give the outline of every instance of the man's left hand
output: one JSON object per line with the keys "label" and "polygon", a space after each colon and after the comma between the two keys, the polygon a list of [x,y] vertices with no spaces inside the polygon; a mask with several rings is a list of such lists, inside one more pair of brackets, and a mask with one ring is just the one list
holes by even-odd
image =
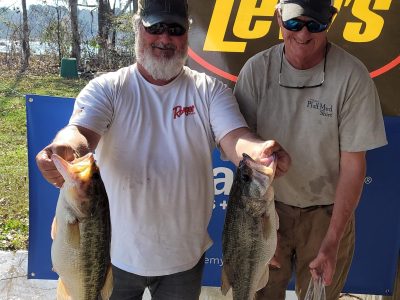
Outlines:
{"label": "man's left hand", "polygon": [[275,173],[275,177],[278,177],[283,175],[287,172],[289,168],[291,163],[291,159],[289,155],[278,142],[273,140],[270,140],[265,142],[262,146],[261,150],[260,161],[262,163],[266,163],[270,160],[267,158],[273,154],[275,154],[277,159],[277,164]]}
{"label": "man's left hand", "polygon": [[322,277],[324,285],[329,286],[332,282],[335,271],[337,259],[338,246],[330,245],[332,246],[325,245],[323,243],[319,251],[317,256],[309,265],[310,271],[312,276],[315,281],[320,277]]}

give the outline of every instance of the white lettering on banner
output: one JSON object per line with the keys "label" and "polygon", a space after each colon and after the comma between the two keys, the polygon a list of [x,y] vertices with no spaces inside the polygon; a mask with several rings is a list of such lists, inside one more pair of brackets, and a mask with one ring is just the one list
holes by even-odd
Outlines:
{"label": "white lettering on banner", "polygon": [[[224,167],[218,167],[213,169],[214,179],[214,187],[215,195],[221,195],[219,194],[229,195],[230,190],[233,182],[233,179],[234,175],[232,170],[228,168]],[[224,175],[222,176],[224,177],[216,177],[220,174]]]}
{"label": "white lettering on banner", "polygon": [[221,267],[223,266],[223,262],[222,258],[218,258],[217,256],[217,258],[213,257],[209,258],[210,257],[205,257],[205,264],[212,264],[217,265]]}
{"label": "white lettering on banner", "polygon": [[372,177],[366,176],[368,177],[365,177],[364,183],[368,185],[369,184],[371,184],[373,180]]}
{"label": "white lettering on banner", "polygon": [[220,208],[221,206],[223,210],[227,210],[226,209],[228,205],[226,200],[224,200],[219,204]]}

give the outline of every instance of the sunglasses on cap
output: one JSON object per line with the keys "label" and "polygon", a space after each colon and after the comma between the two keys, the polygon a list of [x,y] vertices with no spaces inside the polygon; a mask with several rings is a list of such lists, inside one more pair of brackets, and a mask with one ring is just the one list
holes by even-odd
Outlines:
{"label": "sunglasses on cap", "polygon": [[283,25],[284,28],[290,31],[300,31],[305,26],[310,33],[317,33],[325,31],[328,27],[329,24],[323,24],[313,20],[305,21],[295,18],[286,21],[282,21]]}
{"label": "sunglasses on cap", "polygon": [[175,23],[173,24],[159,23],[157,23],[151,26],[145,27],[144,27],[146,32],[153,35],[160,35],[166,32],[171,36],[181,36],[186,33],[186,29],[180,25]]}

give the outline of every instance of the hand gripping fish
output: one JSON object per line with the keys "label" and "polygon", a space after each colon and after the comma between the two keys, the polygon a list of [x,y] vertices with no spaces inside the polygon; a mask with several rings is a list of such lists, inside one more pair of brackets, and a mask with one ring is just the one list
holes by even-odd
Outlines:
{"label": "hand gripping fish", "polygon": [[57,290],[57,300],[89,300],[108,299],[112,291],[112,276],[110,256],[110,249],[111,231],[109,205],[106,191],[92,153],[88,154],[69,163],[57,155],[53,154],[52,159],[56,167],[65,180],[60,192],[57,204],[56,213],[52,226],[51,234],[53,241],[51,251],[52,262],[54,271],[58,273],[59,279]]}
{"label": "hand gripping fish", "polygon": [[271,185],[274,176],[276,164],[276,156],[271,156],[268,166],[258,163],[244,153],[243,158],[238,167],[230,193],[222,237],[222,246],[223,262],[221,291],[225,296],[232,286],[233,300],[253,300],[256,292],[267,284],[269,275],[269,269],[268,264],[275,252],[277,243],[278,218],[275,209],[273,189]]}

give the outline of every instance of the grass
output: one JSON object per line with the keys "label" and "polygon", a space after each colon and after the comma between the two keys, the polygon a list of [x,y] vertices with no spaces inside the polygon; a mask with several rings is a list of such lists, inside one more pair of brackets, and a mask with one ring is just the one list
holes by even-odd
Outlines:
{"label": "grass", "polygon": [[28,214],[29,210],[28,203],[28,179],[26,129],[25,100],[24,98],[25,94],[35,94],[70,97],[75,97],[82,88],[88,82],[84,80],[72,80],[60,78],[57,74],[50,74],[45,72],[41,75],[28,74],[20,75],[12,71],[0,68],[0,250],[12,250],[27,249],[28,233]]}

